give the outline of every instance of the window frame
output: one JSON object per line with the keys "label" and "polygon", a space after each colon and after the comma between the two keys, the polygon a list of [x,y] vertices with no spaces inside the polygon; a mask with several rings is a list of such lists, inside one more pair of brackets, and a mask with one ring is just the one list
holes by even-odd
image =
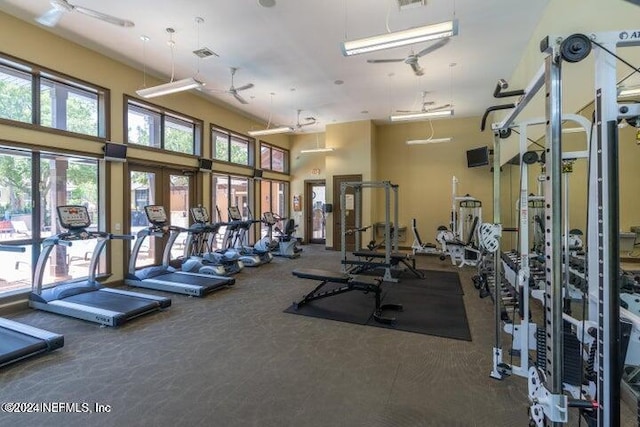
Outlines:
{"label": "window frame", "polygon": [[[0,123],[71,137],[100,141],[110,140],[110,90],[104,87],[95,84],[39,65],[2,52],[0,52],[0,64],[4,67],[20,73],[25,73],[31,76],[31,100],[32,116],[30,122],[14,120],[9,118],[0,118]],[[97,114],[97,135],[80,133],[41,124],[41,82],[43,78],[59,85],[66,86],[69,90],[84,93],[89,92],[96,95],[97,100],[96,104]]]}
{"label": "window frame", "polygon": [[[180,155],[194,157],[200,157],[203,149],[203,133],[204,123],[202,120],[179,112],[126,95],[123,95],[123,133],[126,144],[139,148],[165,152],[174,155]],[[131,106],[140,111],[146,111],[158,115],[160,121],[158,129],[159,146],[151,145],[144,145],[129,141],[129,107]],[[166,123],[170,120],[192,124],[193,126],[193,153],[188,153],[167,149],[165,147],[165,139],[167,127]]]}
{"label": "window frame", "polygon": [[[210,127],[211,149],[211,159],[214,161],[236,166],[249,168],[253,168],[256,162],[256,156],[255,151],[256,144],[255,139],[216,125],[211,123]],[[247,164],[243,163],[233,162],[231,159],[232,152],[231,147],[234,140],[248,143],[247,144]],[[227,159],[220,159],[216,157],[216,147],[217,135],[226,136],[227,152]]]}
{"label": "window frame", "polygon": [[[261,141],[259,142],[260,150],[259,149],[260,156],[260,160],[258,163],[263,170],[268,170],[272,172],[286,175],[290,174],[290,150],[274,145]],[[273,169],[273,154],[274,150],[278,151],[283,153],[283,170],[281,171]],[[262,149],[266,147],[269,151],[269,167],[262,167]]]}

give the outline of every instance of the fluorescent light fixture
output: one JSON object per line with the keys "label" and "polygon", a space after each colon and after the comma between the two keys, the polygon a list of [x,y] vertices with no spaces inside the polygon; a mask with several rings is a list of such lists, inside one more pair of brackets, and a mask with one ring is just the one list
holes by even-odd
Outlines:
{"label": "fluorescent light fixture", "polygon": [[428,112],[424,112],[404,114],[394,115],[390,116],[390,121],[400,121],[419,120],[427,118],[432,118],[452,116],[454,111],[451,109],[447,109],[445,110],[434,111]]}
{"label": "fluorescent light fixture", "polygon": [[458,34],[458,20],[454,20],[446,22],[394,32],[351,41],[345,41],[341,45],[342,52],[344,56],[348,56],[392,48],[449,37]]}
{"label": "fluorescent light fixture", "polygon": [[435,138],[427,139],[407,140],[406,143],[408,145],[418,145],[427,144],[438,143],[451,142],[453,138],[451,137],[448,137],[444,138]]}
{"label": "fluorescent light fixture", "polygon": [[275,128],[260,130],[251,130],[247,133],[251,136],[260,136],[278,134],[293,132],[294,130],[292,127],[288,126],[282,126],[284,127],[279,127]]}
{"label": "fluorescent light fixture", "polygon": [[310,153],[329,152],[333,152],[334,150],[334,148],[315,148],[313,149],[304,149],[299,152],[302,153]]}
{"label": "fluorescent light fixture", "polygon": [[135,91],[138,95],[144,98],[151,98],[165,95],[188,90],[195,88],[199,88],[204,86],[204,83],[199,81],[192,77],[183,79],[152,87]]}

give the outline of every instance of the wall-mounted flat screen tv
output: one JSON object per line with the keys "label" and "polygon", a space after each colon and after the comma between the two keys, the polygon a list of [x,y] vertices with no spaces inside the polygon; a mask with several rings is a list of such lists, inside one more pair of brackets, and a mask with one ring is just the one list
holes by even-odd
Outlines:
{"label": "wall-mounted flat screen tv", "polygon": [[485,146],[466,151],[468,168],[489,165],[489,150],[487,146]]}

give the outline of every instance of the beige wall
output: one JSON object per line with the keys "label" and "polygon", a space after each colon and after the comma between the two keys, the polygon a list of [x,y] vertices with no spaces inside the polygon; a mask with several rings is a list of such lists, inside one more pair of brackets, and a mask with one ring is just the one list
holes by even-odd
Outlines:
{"label": "beige wall", "polygon": [[[406,139],[426,138],[428,125],[423,122],[383,125],[377,127],[376,158],[377,180],[387,180],[399,185],[399,226],[407,226],[407,240],[403,245],[410,245],[413,239],[411,232],[411,219],[416,217],[418,229],[423,242],[434,242],[437,227],[441,225],[449,226],[452,203],[452,179],[454,175],[459,180],[458,196],[469,194],[483,201],[482,217],[486,221],[492,219],[492,176],[489,166],[468,169],[466,159],[466,150],[483,146],[492,146],[492,137],[487,133],[480,133],[479,118],[464,118],[466,119],[434,120],[435,138],[452,137],[453,141],[449,143],[418,145],[406,145]],[[380,194],[377,199],[377,204],[373,222],[384,221],[384,195]],[[505,168],[503,176],[509,169]]]}
{"label": "beige wall", "polygon": [[[333,199],[333,177],[339,175],[362,174],[362,181],[371,181],[375,178],[372,174],[373,163],[372,148],[373,144],[372,125],[370,121],[359,121],[348,123],[326,125],[326,147],[334,147],[336,151],[326,156],[325,164],[327,172],[326,182],[327,186],[327,203],[340,203]],[[372,193],[364,190],[362,198],[362,225],[371,224]],[[333,214],[328,214],[326,221],[327,246],[333,246]],[[338,248],[340,243],[336,242]]]}

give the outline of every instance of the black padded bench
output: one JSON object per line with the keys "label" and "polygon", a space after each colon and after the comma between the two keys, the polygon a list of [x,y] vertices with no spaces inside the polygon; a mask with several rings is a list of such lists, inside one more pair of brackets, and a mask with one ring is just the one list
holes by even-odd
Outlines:
{"label": "black padded bench", "polygon": [[353,255],[359,258],[363,258],[366,260],[343,260],[342,263],[347,265],[351,265],[355,266],[349,272],[353,274],[359,274],[366,271],[378,268],[391,268],[396,267],[402,262],[416,277],[421,279],[424,278],[424,274],[415,268],[415,259],[409,254],[398,252],[392,252],[390,255],[390,264],[387,264],[378,260],[384,260],[386,256],[384,252],[370,251],[360,250],[362,251],[354,251]]}
{"label": "black padded bench", "polygon": [[[373,315],[375,320],[382,323],[389,324],[394,322],[396,318],[385,317],[381,314],[383,310],[391,310],[402,311],[402,305],[398,304],[381,304],[381,291],[380,286],[383,278],[378,277],[355,275],[332,271],[319,269],[297,269],[291,272],[294,276],[305,279],[319,280],[320,284],[313,290],[304,296],[302,300],[293,303],[296,310],[300,307],[312,301],[356,290],[366,293],[371,292],[375,293],[375,310]],[[337,284],[342,284],[343,286],[324,291],[320,290],[326,285],[330,283]]]}

